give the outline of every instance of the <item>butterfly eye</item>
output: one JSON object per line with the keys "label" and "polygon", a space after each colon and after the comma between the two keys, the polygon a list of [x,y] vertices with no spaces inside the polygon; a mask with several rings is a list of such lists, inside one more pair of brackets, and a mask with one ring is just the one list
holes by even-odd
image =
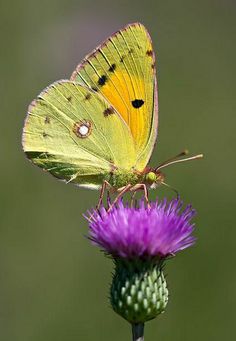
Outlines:
{"label": "butterfly eye", "polygon": [[151,171],[150,173],[149,171],[146,175],[146,179],[147,183],[150,183],[151,184],[155,182],[157,178],[156,174],[155,173]]}
{"label": "butterfly eye", "polygon": [[76,135],[81,138],[85,138],[90,135],[92,129],[92,125],[90,121],[80,121],[75,123],[74,126],[73,130]]}

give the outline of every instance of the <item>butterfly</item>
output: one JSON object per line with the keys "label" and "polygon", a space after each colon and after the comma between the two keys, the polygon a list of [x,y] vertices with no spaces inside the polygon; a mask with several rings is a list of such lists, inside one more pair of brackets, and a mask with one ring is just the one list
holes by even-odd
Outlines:
{"label": "butterfly", "polygon": [[36,165],[42,168],[58,178],[87,188],[101,190],[99,205],[101,204],[105,189],[118,193],[115,202],[126,192],[142,190],[148,203],[148,189],[165,183],[163,173],[159,170],[171,164],[202,157],[202,154],[179,160],[181,156],[187,155],[185,151],[154,168],[147,167],[157,138],[158,118],[158,104],[155,55],[153,49],[151,39],[145,27],[139,23],[133,23],[128,25],[111,36],[93,51],[79,64],[69,80],[61,80],[52,84],[42,91],[29,107],[23,130],[22,142],[24,151],[29,159]]}

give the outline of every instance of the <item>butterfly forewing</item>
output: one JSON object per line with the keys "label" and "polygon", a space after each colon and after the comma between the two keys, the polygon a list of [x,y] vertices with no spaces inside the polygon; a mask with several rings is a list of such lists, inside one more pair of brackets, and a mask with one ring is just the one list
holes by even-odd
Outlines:
{"label": "butterfly forewing", "polygon": [[71,79],[86,85],[101,94],[119,113],[129,127],[134,140],[136,155],[133,166],[140,171],[146,166],[150,157],[155,143],[157,131],[157,92],[155,70],[155,58],[150,37],[143,25],[137,23],[129,25],[109,38],[100,46],[84,59],[72,75]]}

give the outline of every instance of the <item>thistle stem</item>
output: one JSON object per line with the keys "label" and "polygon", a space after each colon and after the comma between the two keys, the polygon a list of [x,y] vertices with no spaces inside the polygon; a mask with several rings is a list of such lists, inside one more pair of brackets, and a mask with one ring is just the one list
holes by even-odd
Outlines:
{"label": "thistle stem", "polygon": [[144,341],[144,323],[140,323],[136,324],[132,324],[132,331],[133,339],[131,340],[136,341]]}

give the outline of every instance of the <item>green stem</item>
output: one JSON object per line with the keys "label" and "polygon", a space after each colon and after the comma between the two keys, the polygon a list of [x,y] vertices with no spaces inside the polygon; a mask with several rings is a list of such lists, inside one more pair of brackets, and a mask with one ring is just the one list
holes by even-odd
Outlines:
{"label": "green stem", "polygon": [[133,341],[144,341],[144,323],[139,323],[135,324],[132,324],[132,329]]}

